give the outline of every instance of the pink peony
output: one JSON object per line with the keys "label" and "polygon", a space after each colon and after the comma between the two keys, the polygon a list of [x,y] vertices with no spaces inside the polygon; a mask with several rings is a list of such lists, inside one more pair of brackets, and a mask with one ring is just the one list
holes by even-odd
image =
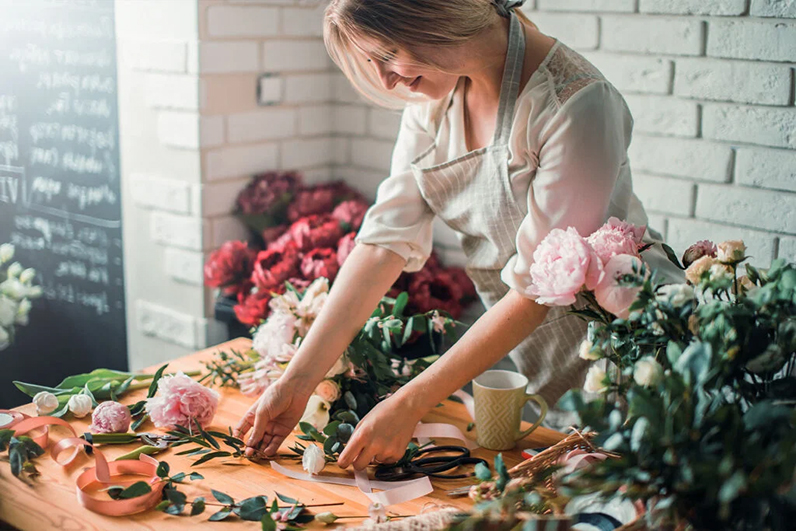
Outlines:
{"label": "pink peony", "polygon": [[339,265],[342,266],[345,261],[356,245],[355,238],[357,233],[351,232],[344,236],[338,241],[337,248],[337,260]]}
{"label": "pink peony", "polygon": [[682,258],[683,266],[687,268],[693,263],[704,256],[715,258],[717,255],[717,248],[715,244],[709,240],[701,240],[690,246],[684,253]]}
{"label": "pink peony", "polygon": [[534,261],[530,268],[532,283],[526,289],[527,294],[536,298],[536,302],[540,304],[563,306],[573,304],[576,300],[576,294],[585,287],[588,291],[594,288],[602,278],[602,263],[593,249],[573,226],[565,230],[553,229],[537,247],[533,254]]}
{"label": "pink peony", "polygon": [[89,431],[93,433],[126,433],[131,423],[131,414],[127,406],[113,401],[107,401],[99,404],[92,414],[92,422],[89,427]]}
{"label": "pink peony", "polygon": [[180,371],[177,375],[163,377],[158,383],[158,395],[147,400],[145,408],[147,413],[156,427],[163,428],[178,425],[188,428],[193,427],[193,418],[204,428],[212,421],[218,405],[219,395],[216,391],[208,388],[198,383]]}
{"label": "pink peony", "polygon": [[334,280],[340,267],[337,259],[336,250],[331,248],[317,248],[305,254],[302,260],[300,268],[302,274],[305,278],[313,280],[320,277],[324,277],[332,281]]}
{"label": "pink peony", "polygon": [[[642,266],[642,261],[636,256],[622,254],[612,257],[605,265],[603,280],[594,288],[595,298],[602,308],[620,318],[625,319],[629,316],[629,308],[635,300],[640,289],[639,287],[623,286],[619,284],[619,280],[625,275],[636,275]],[[636,272],[632,271],[635,265]]]}
{"label": "pink peony", "polygon": [[611,217],[603,226],[589,236],[587,239],[604,266],[613,255],[624,254],[638,256],[638,248],[641,243],[646,227],[644,226],[638,228],[615,217]]}

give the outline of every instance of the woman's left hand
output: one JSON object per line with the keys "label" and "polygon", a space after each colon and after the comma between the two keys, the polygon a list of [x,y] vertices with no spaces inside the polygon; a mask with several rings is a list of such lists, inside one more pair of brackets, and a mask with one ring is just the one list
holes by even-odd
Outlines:
{"label": "woman's left hand", "polygon": [[338,466],[345,468],[352,464],[355,470],[361,470],[365,468],[373,461],[385,464],[394,463],[404,456],[407,447],[416,426],[425,412],[410,409],[404,404],[399,395],[394,395],[379,403],[358,423],[351,438],[337,460]]}

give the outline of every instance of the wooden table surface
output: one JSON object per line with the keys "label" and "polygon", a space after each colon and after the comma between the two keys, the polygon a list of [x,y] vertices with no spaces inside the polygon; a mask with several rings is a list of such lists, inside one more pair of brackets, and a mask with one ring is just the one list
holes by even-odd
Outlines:
{"label": "wooden table surface", "polygon": [[[11,475],[7,461],[0,464],[0,519],[20,529],[34,531],[56,529],[70,530],[143,529],[162,530],[179,529],[205,522],[217,508],[210,506],[200,516],[173,516],[153,510],[127,517],[107,517],[88,511],[79,504],[75,495],[75,478],[86,466],[93,466],[93,459],[84,455],[78,456],[72,464],[65,468],[55,463],[47,454],[36,459],[36,465],[41,474],[30,486]],[[224,465],[219,459],[191,468],[190,464],[195,458],[174,455],[175,450],[168,450],[155,457],[170,464],[171,473],[196,471],[204,475],[204,480],[182,485],[178,488],[187,494],[189,501],[200,495],[213,502],[211,488],[227,493],[236,500],[258,495],[266,495],[271,501],[275,491],[297,499],[305,504],[345,502],[342,506],[313,509],[317,513],[328,509],[338,515],[367,515],[368,499],[355,487],[326,484],[289,479],[273,471],[267,464],[231,459],[237,466]],[[428,502],[469,508],[472,504],[468,498],[448,498],[446,490],[473,483],[468,479],[456,480],[432,480],[435,491],[428,496],[388,508],[391,514],[417,515]],[[228,426],[234,426],[253,400],[235,389],[223,388],[217,413],[211,426],[218,431],[226,431]],[[209,359],[219,350],[245,350],[249,344],[249,339],[241,338],[170,362],[166,372],[202,369],[201,361]],[[521,461],[520,449],[552,445],[564,436],[541,426],[511,451],[502,453],[509,468]],[[423,420],[427,422],[446,422],[457,426],[464,432],[470,419],[463,405],[447,400],[443,406],[435,408]],[[243,522],[232,516],[225,521],[207,524],[219,529],[259,529],[259,522]],[[132,445],[115,445],[102,448],[103,453],[111,460],[138,447],[137,443]],[[353,472],[329,464],[321,474],[353,478]],[[90,416],[83,419],[69,419],[78,434],[85,433],[90,422]],[[145,397],[146,390],[138,390],[124,396],[122,402],[129,404]],[[496,452],[478,448],[473,454],[487,459],[491,464]],[[283,459],[280,464],[301,471],[300,461]],[[16,409],[35,416],[35,406],[28,404]],[[292,435],[282,446],[279,453],[289,453],[288,447],[295,440]],[[159,432],[148,421],[139,431]],[[66,433],[60,428],[53,433],[54,440],[63,437]],[[340,520],[341,525],[361,523],[358,519]],[[326,526],[312,522],[308,528],[321,528]],[[158,367],[151,367],[146,372],[153,373]],[[475,438],[475,429],[467,435]]]}

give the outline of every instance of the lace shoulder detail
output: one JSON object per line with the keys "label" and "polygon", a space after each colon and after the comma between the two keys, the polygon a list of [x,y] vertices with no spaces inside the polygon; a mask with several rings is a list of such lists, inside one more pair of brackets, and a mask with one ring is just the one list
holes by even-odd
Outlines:
{"label": "lace shoulder detail", "polygon": [[593,83],[606,80],[601,72],[582,56],[562,43],[561,42],[546,66],[550,73],[559,107],[565,103],[580,90]]}

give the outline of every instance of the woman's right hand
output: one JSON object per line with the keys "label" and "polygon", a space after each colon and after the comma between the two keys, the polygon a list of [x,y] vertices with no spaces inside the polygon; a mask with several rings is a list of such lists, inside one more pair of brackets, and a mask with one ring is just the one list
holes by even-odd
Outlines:
{"label": "woman's right hand", "polygon": [[311,393],[306,394],[276,381],[266,389],[252,405],[236,426],[234,432],[235,436],[242,439],[251,430],[249,437],[245,441],[246,445],[245,456],[250,457],[260,452],[266,456],[273,456],[278,450],[281,444],[298,423],[304,412]]}

